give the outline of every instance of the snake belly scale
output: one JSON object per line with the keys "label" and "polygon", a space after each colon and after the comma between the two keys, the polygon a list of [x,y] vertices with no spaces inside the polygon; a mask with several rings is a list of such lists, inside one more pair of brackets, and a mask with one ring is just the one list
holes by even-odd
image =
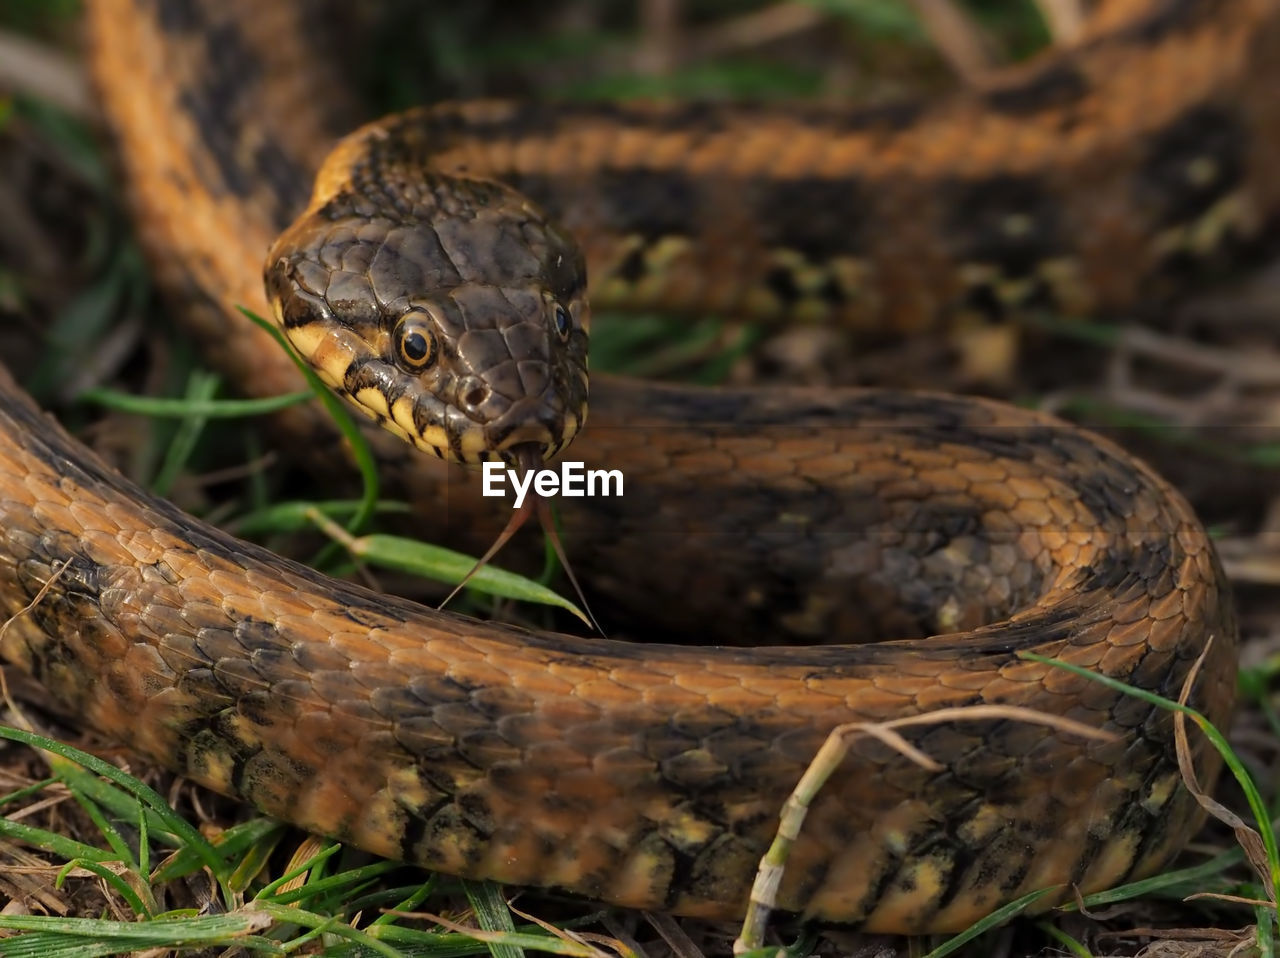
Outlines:
{"label": "snake belly scale", "polygon": [[[766,617],[774,634],[828,641],[803,648],[635,644],[521,630],[426,609],[328,578],[212,529],[128,483],[44,417],[6,376],[0,382],[0,602],[13,619],[0,650],[104,733],[198,781],[304,828],[450,873],[560,889],[608,902],[716,918],[739,915],[782,802],[831,727],[966,704],[1022,704],[1116,732],[1115,742],[1083,742],[1042,727],[993,722],[920,728],[908,738],[946,768],[928,773],[879,743],[859,743],[814,802],[778,893],[781,906],[816,918],[905,933],[956,929],[1027,891],[1070,882],[1089,892],[1163,867],[1201,816],[1179,779],[1168,714],[1072,674],[1018,658],[1033,649],[1176,698],[1191,665],[1213,639],[1191,700],[1218,723],[1231,714],[1237,632],[1226,584],[1207,536],[1177,491],[1114,445],[1041,414],[976,399],[875,390],[715,391],[593,380],[590,424],[573,445],[583,458],[628,473],[627,505],[566,518],[570,549],[594,562],[631,543],[652,560],[619,578],[636,587],[676,579],[713,640]],[[760,206],[781,214],[806,184],[830,199],[847,171],[859,196],[891,197],[891,179],[959,202],[889,238],[926,227],[919,269],[944,277],[900,301],[901,266],[868,226],[841,252],[823,219],[743,227],[736,265],[764,283],[731,290],[723,247],[677,213],[716,205],[716,158],[749,121],[742,110],[604,106],[551,111],[500,104],[434,107],[387,122],[376,135],[440,143],[440,163],[484,180],[506,171],[580,237],[604,298],[908,327],[942,326],[970,309],[1018,310],[1028,294],[1073,307],[1122,306],[1166,284],[1168,268],[1262,229],[1277,199],[1260,172],[1269,153],[1265,81],[1280,16],[1267,0],[1168,4],[1106,20],[1083,46],[977,96],[840,123],[816,114],[772,115],[791,145],[770,172],[754,147],[733,153]],[[142,0],[89,5],[99,89],[119,139],[145,237],[218,363],[243,372],[248,391],[289,388],[286,359],[262,348],[226,302],[264,303],[253,276],[273,233],[305,206],[296,174],[315,167],[326,124],[307,113],[306,56],[290,52],[303,5],[271,4],[265,25],[242,15],[254,4]],[[688,200],[647,215],[621,201],[576,204],[561,195],[564,181],[622,179],[662,196],[676,174]],[[934,149],[903,175],[907,145],[976,128],[1004,133],[943,169]],[[1029,205],[978,221],[958,240],[954,212],[977,207],[984,183],[1014,176]],[[366,134],[356,134],[324,166],[312,211],[346,188]],[[1051,196],[1094,164],[1112,199],[1057,213]],[[377,448],[397,485],[436,463],[390,435]],[[1162,158],[1205,129],[1211,156],[1190,181]],[[1007,219],[1030,210],[1052,228],[1034,251],[1013,245]],[[308,132],[286,145],[256,118],[264,105],[283,109]],[[1218,758],[1200,742],[1193,750],[1204,781],[1217,775]],[[704,154],[672,147],[699,121]],[[1128,63],[1147,85],[1100,84]],[[449,454],[475,441],[443,429]],[[1134,254],[1126,271],[1108,264],[1118,249]],[[1071,146],[1050,157],[1046,129]],[[567,442],[579,420],[540,443]],[[307,286],[328,310],[341,298]],[[761,565],[794,570],[756,580]],[[1110,221],[1123,208],[1138,226]]]}

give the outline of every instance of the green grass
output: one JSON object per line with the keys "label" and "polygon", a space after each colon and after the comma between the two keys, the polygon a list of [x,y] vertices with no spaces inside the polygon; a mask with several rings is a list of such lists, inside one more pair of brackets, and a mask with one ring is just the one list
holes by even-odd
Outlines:
{"label": "green grass", "polygon": [[[494,886],[458,882],[390,863],[372,863],[329,842],[297,864],[282,864],[297,834],[274,822],[252,817],[208,839],[141,781],[75,749],[17,731],[3,734],[48,752],[53,775],[0,799],[0,811],[14,810],[56,784],[66,788],[94,832],[76,837],[20,819],[0,819],[0,838],[43,853],[66,882],[101,882],[104,906],[100,917],[0,915],[0,926],[20,934],[3,942],[4,955],[98,955],[158,949],[205,948],[280,954],[322,947],[330,954],[517,955],[529,951],[568,954],[589,953],[515,913]],[[47,356],[27,381],[46,402],[68,409],[72,420],[97,416],[68,403],[62,387],[93,359],[95,347],[123,317],[142,313],[150,299],[150,281],[138,251],[121,231],[113,180],[85,127],[34,102],[8,103],[9,119],[32,123],[61,150],[83,181],[99,191],[103,207],[92,212],[81,270],[91,280],[50,323]],[[132,475],[167,494],[218,463],[259,459],[263,441],[238,420],[312,397],[306,393],[249,403],[221,397],[222,388],[179,338],[171,338],[159,388],[168,398],[140,398],[96,387],[78,395],[86,405],[153,417]],[[207,516],[269,543],[317,526],[355,547],[355,561],[414,568],[453,563],[440,577],[454,583],[472,560],[371,532],[371,523],[403,515],[407,507],[379,496],[371,458],[356,452],[364,482],[360,499],[291,498],[260,472],[252,472],[234,502],[212,504]],[[602,318],[593,337],[593,368],[719,382],[764,333],[711,316],[696,324],[664,317]],[[573,96],[662,95],[791,96],[821,92],[825,73],[810,63],[766,63],[752,56],[729,56],[714,62],[689,64],[662,78],[606,75],[555,82],[550,92]],[[1189,892],[1211,891],[1267,898],[1263,873],[1273,882],[1280,873],[1269,817],[1276,814],[1217,730],[1204,726],[1246,791],[1265,871],[1244,882],[1230,878],[1247,859],[1241,848],[1223,850],[1208,860],[1084,899],[1088,909],[1142,897],[1180,898]],[[464,26],[445,21],[435,42],[444,69],[460,77],[479,71],[552,69],[567,60],[601,57],[635,40],[629,31],[513,37],[460,50],[449,38],[470,36]],[[873,43],[898,44],[911,51],[927,43],[899,0],[823,0],[819,5],[839,15],[841,29],[870,31]],[[987,2],[979,12],[1016,56],[1044,41],[1028,4]],[[1033,902],[1030,895],[951,939],[903,946],[928,957],[988,954],[989,933]],[[40,31],[75,12],[68,0],[15,0],[0,15],[0,26]],[[421,95],[402,58],[386,58],[387,75],[377,82],[389,106],[405,104]],[[165,908],[172,892],[202,878],[210,882],[211,898],[205,910]],[[1082,955],[1089,949],[1048,918],[1037,920],[1043,942]],[[469,905],[482,936],[401,913],[450,913],[457,919]],[[1186,908],[1187,922],[1239,924],[1241,911],[1197,905]],[[1260,931],[1260,955],[1273,954],[1275,909],[1257,906],[1250,912]],[[1245,685],[1262,704],[1275,670],[1264,668],[1245,676]],[[317,559],[335,574],[352,570],[352,556],[327,548]],[[1113,347],[1102,331],[1076,326],[1074,336],[1096,335],[1100,351]],[[500,595],[545,589],[545,582],[525,581]],[[1277,464],[1272,446],[1256,451],[1257,465]],[[21,280],[0,268],[0,281],[21,293]],[[796,943],[791,953],[805,954],[815,941],[812,935]],[[589,928],[601,913],[587,911],[580,923]],[[355,448],[364,445],[354,428],[346,436]],[[351,418],[335,403],[336,417]]]}
{"label": "green grass", "polygon": [[[71,839],[61,833],[0,817],[0,838],[37,849],[61,864],[58,885],[78,870],[99,877],[116,919],[13,914],[0,915],[0,927],[16,933],[3,944],[5,956],[74,956],[123,954],[152,949],[235,948],[254,954],[283,955],[319,942],[329,954],[462,956],[497,952],[473,935],[445,929],[420,930],[402,923],[401,914],[412,913],[439,890],[439,880],[420,872],[412,885],[402,883],[414,870],[389,862],[344,866],[342,848],[332,841],[269,881],[262,876],[289,833],[282,825],[259,817],[237,824],[208,841],[146,784],[92,755],[53,740],[16,729],[0,728],[0,737],[45,750],[54,775],[50,779],[0,798],[0,811],[16,808],[56,780],[98,828],[101,845]],[[469,882],[463,890],[483,928],[502,932],[502,947],[575,954],[539,925],[513,919],[495,887]],[[202,873],[215,879],[216,894],[201,908],[164,909],[160,904],[167,883],[198,880]]]}
{"label": "green grass", "polygon": [[[40,850],[64,876],[79,870],[99,877],[119,919],[0,914],[0,926],[18,934],[5,942],[4,955],[108,955],[152,948],[236,947],[252,953],[284,954],[320,941],[327,953],[397,955],[518,955],[527,951],[577,955],[598,954],[585,942],[557,934],[512,912],[500,890],[486,883],[458,882],[429,875],[405,885],[415,870],[388,862],[344,864],[342,847],[330,841],[268,878],[292,832],[275,822],[257,817],[233,826],[209,841],[145,783],[88,753],[22,730],[0,728],[0,737],[45,750],[53,775],[0,798],[0,812],[21,806],[58,781],[98,829],[100,844],[0,817],[0,838]],[[1137,898],[1172,898],[1210,891],[1273,902],[1255,907],[1261,955],[1272,955],[1276,916],[1272,891],[1280,864],[1266,803],[1240,759],[1220,731],[1192,708],[1068,664],[1027,653],[1024,658],[1060,667],[1191,719],[1221,754],[1254,808],[1257,843],[1220,853],[1208,861],[1082,898],[1081,906],[1094,910]],[[997,928],[1056,888],[1049,888],[1014,901],[962,933],[935,944],[924,958],[945,958]],[[166,883],[188,881],[202,873],[212,877],[217,895],[202,909],[161,907]],[[467,930],[453,921],[426,919],[427,929],[403,924],[459,900],[460,891],[471,906],[480,931]],[[1048,938],[1086,955],[1048,916],[1038,922]],[[1226,872],[1248,859],[1262,880],[1243,883],[1226,879]],[[756,946],[747,955],[780,955],[779,951]],[[618,942],[615,951],[630,953]]]}

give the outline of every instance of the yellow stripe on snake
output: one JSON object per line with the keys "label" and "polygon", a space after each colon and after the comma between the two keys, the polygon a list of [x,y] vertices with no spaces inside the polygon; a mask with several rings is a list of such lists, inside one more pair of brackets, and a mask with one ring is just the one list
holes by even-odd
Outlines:
{"label": "yellow stripe on snake", "polygon": [[[897,108],[458,104],[427,107],[362,128],[329,154],[308,207],[306,185],[328,135],[320,105],[342,97],[311,70],[299,5],[159,0],[90,3],[95,70],[149,249],[213,362],[255,395],[297,387],[288,359],[231,307],[269,308],[330,383],[390,429],[375,441],[391,489],[428,504],[451,460],[551,454],[575,436],[574,455],[627,475],[627,496],[564,509],[573,561],[606,570],[595,589],[612,602],[666,606],[706,647],[537,633],[430,610],[325,577],[212,529],[129,484],[44,418],[6,377],[0,395],[0,601],[14,615],[50,588],[4,635],[2,651],[102,732],[195,780],[312,831],[452,874],[561,889],[606,902],[711,917],[739,916],[784,800],[832,727],[984,703],[1026,706],[1116,733],[1113,742],[1084,741],[1046,727],[1002,721],[926,725],[903,734],[944,768],[929,772],[880,741],[859,741],[813,802],[778,891],[779,906],[811,917],[903,933],[956,929],[1031,890],[1064,884],[1089,892],[1161,869],[1202,817],[1180,782],[1168,712],[1017,654],[1035,650],[1173,698],[1212,637],[1190,701],[1218,723],[1231,715],[1237,630],[1225,581],[1207,536],[1177,491],[1113,444],[1044,415],[986,401],[882,390],[712,391],[594,378],[585,428],[587,292],[593,302],[835,322],[856,335],[921,330],[1045,305],[1069,314],[1121,309],[1168,292],[1188,267],[1260,232],[1279,206],[1279,6],[1272,0],[1183,0],[1108,7],[1079,45],[938,103]],[[327,425],[311,407],[289,414],[311,454],[323,456]],[[468,524],[483,506],[450,486],[450,524]],[[1206,783],[1220,762],[1199,740],[1192,753]],[[743,636],[764,636],[766,647],[731,648]]]}

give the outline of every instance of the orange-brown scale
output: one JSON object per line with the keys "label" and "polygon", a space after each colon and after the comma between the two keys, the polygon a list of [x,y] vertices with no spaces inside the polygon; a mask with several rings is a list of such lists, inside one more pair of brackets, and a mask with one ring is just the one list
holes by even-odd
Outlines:
{"label": "orange-brown scale", "polygon": [[[267,813],[374,851],[461,874],[564,889],[614,903],[716,917],[738,914],[786,793],[835,723],[887,719],[948,706],[999,703],[1027,706],[1117,732],[1115,743],[1086,743],[1041,727],[995,722],[920,727],[906,737],[946,766],[929,774],[878,742],[860,742],[818,797],[792,854],[780,894],[781,907],[885,931],[957,929],[1018,894],[1065,881],[1093,891],[1162,866],[1201,815],[1179,783],[1168,714],[1072,675],[1017,660],[1029,648],[1174,696],[1196,655],[1215,638],[1192,701],[1218,722],[1230,713],[1236,631],[1221,572],[1207,538],[1176,493],[1117,449],[1043,416],[982,401],[877,392],[718,397],[765,429],[755,436],[709,426],[697,441],[655,442],[639,455],[616,434],[596,434],[585,451],[631,471],[642,488],[646,468],[678,471],[695,459],[731,468],[688,482],[706,512],[721,511],[752,482],[731,467],[770,450],[769,419],[789,407],[809,410],[790,424],[787,475],[811,486],[810,502],[848,502],[844,524],[804,540],[827,566],[810,608],[794,610],[796,632],[831,620],[822,589],[892,591],[883,569],[909,570],[903,611],[869,606],[843,640],[869,640],[958,615],[989,624],[924,640],[806,648],[692,648],[535,634],[427,610],[330,579],[225,536],[132,487],[43,420],[5,379],[0,421],[0,605],[14,615],[68,562],[37,606],[14,621],[0,649],[107,734],[209,786],[243,797]],[[965,521],[949,543],[917,522],[916,507],[938,502]],[[745,550],[785,564],[794,548],[758,531]],[[691,555],[670,555],[667,573],[686,576],[698,598],[696,535]],[[701,571],[729,584],[746,571],[724,560]],[[880,554],[879,562],[835,562],[859,543]],[[1215,775],[1218,758],[1201,743],[1194,747],[1204,779]],[[659,410],[675,393],[646,386],[645,407]],[[583,546],[607,554],[609,535]]]}
{"label": "orange-brown scale", "polygon": [[[1172,695],[1210,636],[1215,642],[1193,700],[1220,722],[1232,702],[1235,627],[1220,568],[1186,504],[1153,474],[1112,447],[1036,415],[977,402],[874,394],[722,395],[611,383],[593,389],[593,426],[573,448],[592,464],[624,469],[644,522],[610,504],[568,518],[576,561],[615,560],[624,533],[649,557],[598,586],[610,594],[679,581],[690,626],[715,641],[765,620],[772,634],[870,640],[975,627],[922,640],[793,650],[634,646],[531,634],[433,613],[329,580],[222,536],[128,486],[42,420],[6,381],[0,411],[0,602],[17,613],[65,560],[73,560],[42,602],[4,635],[3,655],[35,673],[104,732],[281,817],[381,852],[500,881],[554,885],[619,903],[710,915],[737,914],[783,797],[832,725],[986,701],[1026,705],[1120,731],[1116,744],[1084,744],[1041,728],[994,723],[923,728],[909,737],[947,765],[931,776],[875,743],[861,743],[817,800],[787,870],[782,906],[875,929],[912,932],[959,927],[1024,891],[1071,880],[1087,891],[1160,868],[1200,815],[1177,779],[1167,715],[1081,679],[1016,659],[1030,647]],[[1172,257],[1200,258],[1260,229],[1277,207],[1276,8],[1272,0],[1227,0],[1114,20],[1082,49],[934,107],[884,111],[843,125],[795,113],[733,138],[694,131],[691,117],[664,107],[591,108],[544,132],[526,126],[539,112],[504,104],[440,107],[422,116],[454,119],[435,162],[516,174],[555,197],[558,176],[590,180],[608,162],[660,191],[678,174],[750,184],[759,201],[747,211],[698,179],[692,196],[709,226],[688,237],[613,233],[598,196],[565,213],[602,277],[644,246],[635,273],[653,283],[648,299],[690,307],[724,304],[784,312],[793,289],[859,298],[845,318],[856,326],[937,327],[976,290],[977,307],[1020,303],[1005,274],[1024,234],[1068,311],[1131,305]],[[271,92],[302,81],[301,30],[265,29],[235,4],[191,3],[203,29],[185,29],[143,2],[90,4],[99,82],[123,148],[149,243],[167,263],[166,281],[204,306],[194,321],[250,391],[279,392],[297,381],[281,358],[226,303],[265,307],[255,277],[281,202],[253,203],[235,170],[263,167],[256,116],[230,111],[231,134],[192,100],[251,102],[232,85],[217,92],[205,45],[211,23],[261,60],[297,66],[242,76]],[[753,218],[768,209],[785,223],[787,183],[858,180],[873,224],[850,257],[808,263],[803,241]],[[327,97],[267,93],[290,108],[274,116],[300,167],[315,158]],[[980,194],[1012,182],[1030,202],[986,226]],[[378,446],[397,483],[422,474],[395,444]],[[740,561],[752,555],[787,571],[761,581]],[[730,266],[760,281],[743,295],[722,278]],[[727,236],[746,244],[734,255],[702,251]],[[731,108],[697,120],[744,124]],[[640,214],[614,208],[614,223],[644,224]],[[1206,781],[1218,761],[1197,745]],[[407,120],[409,143],[432,125]],[[1204,129],[1218,154],[1196,152]],[[723,549],[747,525],[745,548]],[[745,601],[712,606],[712,593]]]}
{"label": "orange-brown scale", "polygon": [[[976,316],[1052,306],[1071,316],[1152,308],[1185,277],[1185,266],[1227,253],[1236,239],[1259,234],[1280,207],[1280,182],[1271,174],[1280,151],[1280,61],[1280,9],[1274,0],[1218,0],[1204,4],[1128,1],[1104,4],[1081,49],[1061,51],[993,78],[987,87],[931,103],[844,110],[803,105],[758,112],[721,106],[477,103],[432,106],[405,123],[406,148],[429,152],[438,167],[513,176],[543,191],[587,252],[593,303],[699,310],[741,307],[764,318],[843,319],[864,336],[967,324]],[[248,167],[239,181],[274,189],[252,165],[253,149],[224,151],[215,164],[211,142],[259,142],[268,115],[272,137],[300,168],[317,168],[331,129],[351,112],[308,46],[307,11],[282,2],[265,18],[255,5],[188,0],[189,28],[165,27],[159,0],[88,4],[94,73],[127,167],[144,237],[173,295],[199,307],[183,318],[208,346],[210,360],[257,396],[301,387],[291,363],[234,306],[270,313],[257,281],[263,252],[289,217],[272,197],[236,197],[218,171],[240,160]],[[606,165],[626,176],[684,176],[699,216],[689,237],[618,233],[596,215],[615,203],[591,188]],[[1032,277],[1005,274],[1004,264],[972,259],[977,233],[999,252],[1000,232],[965,221],[964,190],[1021,178],[1036,190],[1030,221],[1053,220],[1053,235],[1025,234],[1031,246],[1044,245]],[[822,192],[797,209],[767,199],[810,182],[862,198],[859,254],[809,262],[794,235],[783,243],[775,223],[791,221],[810,231],[823,214]],[[412,496],[439,485],[438,468],[389,435],[375,441],[387,488]],[[232,36],[263,68],[238,74],[244,92],[210,68],[209,36]],[[287,428],[303,436],[329,435],[330,426],[316,409],[287,412]],[[736,174],[759,193],[759,210],[746,207],[730,184]],[[331,160],[322,194],[342,186],[345,164]],[[1224,149],[1234,177],[1203,176]],[[1166,217],[1171,207],[1192,211],[1188,223],[1173,225]],[[626,280],[638,256],[645,281]],[[573,183],[576,193],[568,207],[560,183]],[[198,124],[188,106],[206,102]],[[1212,129],[1197,126],[1209,106]],[[281,188],[296,196],[297,180]]]}

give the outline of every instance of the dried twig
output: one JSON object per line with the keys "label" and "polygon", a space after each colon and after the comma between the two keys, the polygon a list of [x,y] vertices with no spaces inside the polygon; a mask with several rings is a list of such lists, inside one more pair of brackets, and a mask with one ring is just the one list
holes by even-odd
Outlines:
{"label": "dried twig", "polygon": [[907,727],[963,721],[1008,720],[1048,726],[1064,733],[1094,740],[1113,741],[1116,734],[1060,716],[1022,707],[1002,705],[945,708],[886,722],[847,723],[833,729],[791,793],[780,814],[780,824],[773,843],[760,862],[741,932],[734,945],[735,955],[761,947],[768,914],[775,906],[791,845],[798,836],[812,801],[841,763],[851,744],[861,738],[872,737],[887,744],[916,764],[930,771],[941,771],[943,766],[907,742],[896,730]]}
{"label": "dried twig", "polygon": [[88,117],[93,110],[84,74],[71,58],[54,49],[6,31],[0,31],[0,89],[17,91],[51,103],[78,117]]}
{"label": "dried twig", "polygon": [[982,31],[969,15],[952,0],[911,0],[918,16],[941,54],[958,76],[967,83],[976,83],[995,67],[989,44]]}
{"label": "dried twig", "polygon": [[1085,17],[1080,0],[1034,0],[1047,25],[1054,43],[1059,46],[1067,46],[1077,41],[1083,33]]}

